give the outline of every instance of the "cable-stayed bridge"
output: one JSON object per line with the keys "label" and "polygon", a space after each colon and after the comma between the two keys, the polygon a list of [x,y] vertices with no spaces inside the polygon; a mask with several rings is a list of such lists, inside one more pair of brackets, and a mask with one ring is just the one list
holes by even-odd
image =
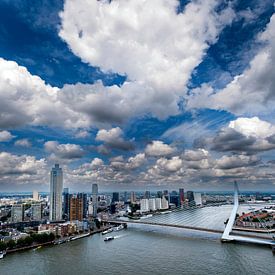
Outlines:
{"label": "cable-stayed bridge", "polygon": [[[168,211],[157,214],[145,216],[138,220],[127,219],[123,218],[109,219],[108,222],[113,223],[139,224],[152,226],[156,226],[188,229],[205,232],[216,233],[220,234],[221,241],[226,242],[230,242],[235,241],[252,243],[256,244],[275,245],[275,242],[272,237],[272,234],[242,233],[236,233],[233,229],[237,213],[247,212],[251,212],[251,205],[245,205],[239,204],[239,191],[236,181],[234,184],[234,195],[232,203],[213,203],[200,207],[195,206],[191,207],[180,207],[172,211]],[[258,205],[253,205],[254,212],[255,211],[263,207]]]}

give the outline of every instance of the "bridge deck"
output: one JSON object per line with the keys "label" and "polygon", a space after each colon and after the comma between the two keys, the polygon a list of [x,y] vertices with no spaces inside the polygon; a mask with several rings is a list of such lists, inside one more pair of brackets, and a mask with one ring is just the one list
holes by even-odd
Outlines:
{"label": "bridge deck", "polygon": [[201,231],[214,233],[218,233],[222,234],[224,232],[221,230],[211,229],[199,227],[190,226],[173,224],[167,224],[154,222],[144,221],[137,221],[131,220],[127,221],[123,220],[108,220],[109,223],[114,223],[129,224],[141,224],[146,225],[159,226],[177,228],[189,229],[194,230]]}
{"label": "bridge deck", "polygon": [[264,245],[268,245],[272,246],[275,245],[275,241],[271,240],[273,239],[267,240],[269,239],[263,239],[250,237],[242,236],[230,235],[232,241],[242,242],[247,243],[257,244]]}

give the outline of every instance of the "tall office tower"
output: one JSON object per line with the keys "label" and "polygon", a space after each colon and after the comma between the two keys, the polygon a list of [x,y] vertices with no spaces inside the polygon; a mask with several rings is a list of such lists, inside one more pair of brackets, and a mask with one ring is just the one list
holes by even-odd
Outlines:
{"label": "tall office tower", "polygon": [[144,195],[144,199],[150,199],[150,191],[145,191]]}
{"label": "tall office tower", "polygon": [[12,222],[20,222],[24,221],[24,215],[25,205],[23,204],[14,204],[12,207],[11,212],[11,216]]}
{"label": "tall office tower", "polygon": [[77,195],[70,198],[70,221],[76,221],[74,220],[82,221],[83,219],[83,197]]}
{"label": "tall office tower", "polygon": [[41,221],[42,219],[42,204],[40,203],[36,203],[31,205],[32,220],[37,221]]}
{"label": "tall office tower", "polygon": [[55,168],[54,166],[51,171],[50,182],[50,220],[53,221],[57,221],[62,220],[62,201],[63,181],[63,174],[62,170],[59,166],[59,164],[55,164]]}
{"label": "tall office tower", "polygon": [[179,193],[180,205],[184,205],[184,190],[185,189],[181,188],[179,189]]}
{"label": "tall office tower", "polygon": [[176,204],[175,205],[177,208],[179,205],[179,197],[177,192],[176,191],[172,191],[170,195],[170,203]]}
{"label": "tall office tower", "polygon": [[136,196],[134,191],[132,191],[130,195],[130,201],[132,204],[136,202]]}
{"label": "tall office tower", "polygon": [[70,199],[72,196],[73,195],[69,194],[69,188],[64,188],[63,191],[63,213],[65,220],[69,220],[70,219],[69,215],[70,217]]}
{"label": "tall office tower", "polygon": [[113,192],[112,201],[113,202],[119,202],[119,193],[117,192]]}
{"label": "tall office tower", "polygon": [[193,191],[187,191],[187,197],[189,206],[194,206],[195,204],[194,198],[194,194]]}
{"label": "tall office tower", "polygon": [[97,184],[93,184],[92,187],[92,195],[93,211],[93,217],[96,218],[97,216],[98,199],[98,186]]}
{"label": "tall office tower", "polygon": [[77,197],[82,199],[83,201],[83,218],[87,218],[88,206],[87,194],[85,193],[79,193],[77,196]]}
{"label": "tall office tower", "polygon": [[163,192],[161,191],[157,191],[157,198],[162,198],[163,194]]}
{"label": "tall office tower", "polygon": [[168,190],[164,190],[163,193],[163,194],[167,200],[169,202],[170,202],[169,199],[169,191]]}
{"label": "tall office tower", "polygon": [[38,201],[39,199],[39,194],[37,190],[33,190],[33,199],[34,201]]}
{"label": "tall office tower", "polygon": [[199,193],[195,192],[194,195],[194,200],[196,205],[202,205],[202,198],[201,193]]}
{"label": "tall office tower", "polygon": [[124,195],[124,203],[126,203],[128,199],[127,192],[125,190]]}

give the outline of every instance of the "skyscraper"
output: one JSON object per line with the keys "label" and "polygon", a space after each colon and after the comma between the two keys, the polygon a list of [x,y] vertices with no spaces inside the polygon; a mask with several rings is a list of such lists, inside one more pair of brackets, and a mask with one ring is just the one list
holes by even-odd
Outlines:
{"label": "skyscraper", "polygon": [[86,218],[87,216],[88,209],[88,205],[87,194],[85,193],[78,193],[77,197],[82,199],[83,201],[83,218]]}
{"label": "skyscraper", "polygon": [[196,205],[194,199],[194,192],[192,191],[187,191],[187,195],[188,203],[189,206],[195,206]]}
{"label": "skyscraper", "polygon": [[69,188],[64,188],[63,191],[63,212],[65,219],[65,220],[69,220],[70,218],[70,199],[72,196],[73,195],[69,194]]}
{"label": "skyscraper", "polygon": [[93,211],[93,217],[95,218],[97,217],[97,213],[98,199],[98,186],[97,184],[93,184],[92,187],[92,195]]}
{"label": "skyscraper", "polygon": [[74,196],[70,198],[70,221],[76,221],[74,220],[82,221],[83,219],[83,197],[78,195],[76,196]]}
{"label": "skyscraper", "polygon": [[145,191],[144,196],[145,199],[150,199],[150,191]]}
{"label": "skyscraper", "polygon": [[54,166],[51,171],[50,182],[50,219],[51,221],[55,221],[62,220],[62,200],[63,180],[63,174],[62,170],[59,166],[59,164],[55,164],[55,168]]}
{"label": "skyscraper", "polygon": [[127,192],[125,190],[124,195],[124,203],[127,203],[128,195],[127,197]]}
{"label": "skyscraper", "polygon": [[118,202],[119,200],[119,193],[117,192],[113,192],[112,201],[113,202]]}
{"label": "skyscraper", "polygon": [[130,201],[132,204],[136,202],[136,196],[134,191],[132,191],[130,195]]}
{"label": "skyscraper", "polygon": [[185,189],[181,188],[179,189],[179,193],[180,205],[183,205],[184,203],[184,198],[185,200],[184,195],[184,190]]}
{"label": "skyscraper", "polygon": [[177,208],[179,205],[179,196],[176,191],[172,191],[170,195],[170,203],[176,204],[175,205]]}

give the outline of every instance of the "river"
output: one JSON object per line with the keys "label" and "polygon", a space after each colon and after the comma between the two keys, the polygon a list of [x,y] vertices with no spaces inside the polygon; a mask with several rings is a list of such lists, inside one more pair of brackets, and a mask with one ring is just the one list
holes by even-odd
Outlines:
{"label": "river", "polygon": [[222,244],[219,240],[219,234],[193,232],[189,230],[145,225],[132,225],[127,229],[119,232],[108,234],[116,236],[115,240],[104,242],[104,236],[98,234],[72,242],[52,247],[45,247],[37,250],[11,254],[0,261],[0,275],[26,274],[30,275],[45,274],[57,275],[74,274],[80,275],[85,274],[194,274],[243,274],[274,274],[275,268],[275,259],[270,248],[258,246],[239,244]]}
{"label": "river", "polygon": [[186,234],[180,229],[164,229],[151,229],[148,225],[147,229],[131,228],[114,234],[119,237],[109,242],[104,242],[104,237],[99,234],[62,245],[8,255],[0,263],[0,275],[29,274],[51,274],[55,275],[72,274],[193,274],[274,274],[275,266],[275,258],[269,248],[249,245],[231,244],[223,244],[219,242],[217,238],[205,235],[200,238],[195,238]]}

